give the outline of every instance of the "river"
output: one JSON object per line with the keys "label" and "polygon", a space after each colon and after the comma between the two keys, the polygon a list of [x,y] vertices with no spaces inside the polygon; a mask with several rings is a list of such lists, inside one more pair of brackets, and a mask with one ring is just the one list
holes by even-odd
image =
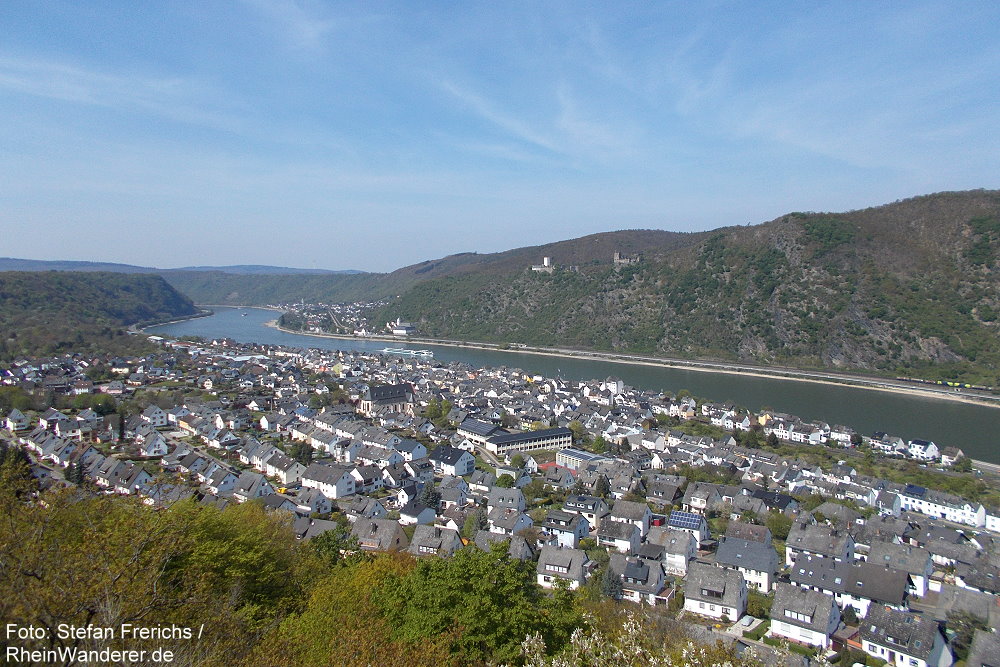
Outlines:
{"label": "river", "polygon": [[616,376],[632,387],[675,393],[684,388],[696,396],[717,402],[733,403],[755,411],[765,408],[796,415],[804,419],[847,425],[866,435],[880,430],[906,439],[919,438],[935,441],[939,447],[958,446],[971,458],[1000,464],[1000,408],[964,403],[925,396],[877,391],[855,387],[797,381],[783,379],[609,362],[600,360],[564,358],[536,354],[474,349],[437,345],[326,338],[287,333],[265,325],[279,315],[274,311],[250,308],[244,309],[217,307],[211,316],[150,328],[149,333],[172,336],[195,335],[209,339],[226,337],[237,341],[300,347],[365,351],[378,351],[388,347],[413,347],[433,350],[437,362],[462,361],[478,367],[493,366],[517,367],[533,374],[583,380]]}

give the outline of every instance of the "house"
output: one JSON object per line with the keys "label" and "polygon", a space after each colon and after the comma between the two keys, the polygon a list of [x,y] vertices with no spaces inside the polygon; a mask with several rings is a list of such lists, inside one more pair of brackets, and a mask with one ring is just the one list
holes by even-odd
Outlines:
{"label": "house", "polygon": [[652,512],[646,504],[631,501],[620,500],[616,501],[607,518],[611,521],[634,523],[640,530],[640,537],[644,537],[649,532],[650,524],[652,517]]}
{"label": "house", "polygon": [[645,544],[640,545],[638,556],[649,559],[660,560],[665,571],[670,574],[682,576],[686,575],[689,562],[693,561],[697,555],[698,543],[696,539],[690,532],[672,529],[661,526],[653,526],[650,531]]}
{"label": "house", "polygon": [[398,522],[402,525],[416,525],[429,524],[433,522],[436,516],[435,509],[429,507],[418,502],[414,498],[399,508],[400,517]]}
{"label": "house", "polygon": [[232,491],[233,497],[239,502],[244,502],[269,495],[273,494],[275,491],[273,487],[262,474],[251,471],[245,471],[240,475],[235,484]]}
{"label": "house", "polygon": [[559,545],[572,548],[577,548],[581,540],[588,536],[590,529],[587,519],[581,515],[560,510],[549,510],[542,527],[547,533],[555,537]]}
{"label": "house", "polygon": [[534,552],[531,546],[524,537],[516,535],[512,536],[506,536],[484,530],[480,530],[476,534],[473,540],[473,544],[480,549],[484,551],[490,551],[493,544],[503,543],[507,543],[507,553],[510,558],[525,562],[530,560],[534,561]]}
{"label": "house", "polygon": [[23,431],[29,429],[29,422],[26,416],[17,408],[13,408],[8,414],[5,421],[6,427],[9,431],[14,432]]}
{"label": "house", "polygon": [[166,455],[169,451],[167,442],[163,435],[157,432],[152,432],[145,436],[138,445],[139,455],[146,457],[156,457]]}
{"label": "house", "polygon": [[522,511],[512,508],[497,507],[490,511],[488,515],[489,531],[492,532],[505,535],[513,535],[526,528],[531,527],[534,523],[530,516]]}
{"label": "house", "polygon": [[467,451],[446,445],[442,445],[436,448],[428,457],[436,472],[440,474],[461,477],[472,474],[475,468],[475,457]]}
{"label": "house", "polygon": [[950,667],[954,661],[953,657],[943,638],[938,622],[924,616],[917,616],[905,611],[899,611],[879,606],[873,606],[861,624],[860,629],[862,649],[871,656],[885,660],[888,664],[909,667]]}
{"label": "house", "polygon": [[908,593],[913,596],[922,597],[928,593],[930,579],[934,569],[931,554],[928,550],[916,546],[883,542],[874,542],[870,548],[867,561],[874,564],[905,572],[909,578]]}
{"label": "house", "polygon": [[299,513],[308,515],[315,514],[329,514],[332,510],[333,506],[331,500],[325,496],[322,492],[314,488],[304,488],[295,498],[295,502]]}
{"label": "house", "polygon": [[905,573],[869,563],[846,563],[827,558],[804,556],[795,561],[790,573],[790,582],[796,586],[820,592],[832,597],[842,610],[851,605],[859,617],[865,617],[872,606],[887,606],[897,609],[905,609],[907,605],[907,577]]}
{"label": "house", "polygon": [[786,565],[791,566],[795,559],[802,555],[830,558],[834,560],[847,561],[854,560],[854,541],[847,532],[827,525],[818,525],[803,523],[794,523],[790,531],[786,543]]}
{"label": "house", "polygon": [[495,488],[489,493],[487,504],[489,510],[492,511],[497,508],[506,509],[514,509],[521,512],[525,511],[526,507],[526,501],[522,492],[518,489]]}
{"label": "house", "polygon": [[148,423],[155,428],[165,427],[169,424],[167,413],[163,410],[154,404],[149,406],[142,412],[140,416],[142,420]]}
{"label": "house", "polygon": [[769,594],[774,585],[776,574],[779,568],[779,558],[773,544],[727,537],[719,544],[716,554],[716,564],[723,568],[734,569],[742,573],[748,585],[765,594]]}
{"label": "house", "polygon": [[1000,654],[1000,635],[992,632],[976,629],[966,662],[966,667],[995,667],[1000,662],[997,658]]}
{"label": "house", "polygon": [[732,537],[744,540],[753,541],[769,544],[773,543],[771,532],[766,526],[763,526],[736,521],[730,521],[727,527],[725,535],[726,538]]}
{"label": "house", "polygon": [[224,468],[218,468],[206,482],[206,486],[210,493],[217,495],[229,494],[233,491],[238,478],[236,474]]}
{"label": "house", "polygon": [[710,537],[710,531],[706,520],[703,515],[677,510],[673,510],[668,517],[667,526],[672,529],[685,531],[691,533],[697,541],[699,545]]}
{"label": "house", "polygon": [[445,557],[450,556],[464,545],[458,531],[431,525],[417,525],[414,530],[413,536],[407,549],[411,553],[418,556],[438,556]]}
{"label": "house", "polygon": [[634,523],[607,520],[601,523],[597,530],[598,543],[602,546],[613,548],[624,554],[634,554],[638,551],[641,540],[639,528]]}
{"label": "house", "polygon": [[971,503],[951,494],[931,490],[912,484],[907,484],[899,495],[902,510],[922,513],[930,516],[968,525],[975,527],[984,527],[986,522],[986,511],[983,505],[979,503]]}
{"label": "house", "polygon": [[837,629],[841,621],[840,611],[833,598],[820,592],[800,588],[780,581],[776,586],[774,598],[770,613],[771,623],[766,635],[825,649],[830,648],[832,635]]}
{"label": "house", "polygon": [[340,508],[347,518],[349,522],[353,523],[362,518],[384,518],[388,513],[386,508],[380,501],[373,498],[362,496],[356,496],[346,503],[340,503]]}
{"label": "house", "polygon": [[912,439],[907,444],[907,455],[911,458],[922,461],[937,461],[940,457],[940,453],[936,444],[931,441],[916,439]]}
{"label": "house", "polygon": [[303,472],[301,478],[303,488],[317,488],[326,498],[337,499],[352,495],[356,492],[357,479],[352,475],[353,468],[341,465],[328,465],[320,463],[312,463]]}
{"label": "house", "polygon": [[694,482],[689,484],[682,499],[681,504],[684,511],[692,512],[702,514],[715,510],[723,505],[723,501],[718,489],[717,485],[699,482]]}
{"label": "house", "polygon": [[408,547],[409,541],[401,526],[397,521],[390,519],[375,519],[359,518],[352,526],[351,535],[357,539],[360,547],[367,551],[402,551]]}
{"label": "house", "polygon": [[549,545],[542,548],[536,567],[537,583],[544,588],[553,588],[556,580],[563,580],[567,582],[570,589],[576,589],[585,583],[587,572],[587,567],[589,560],[584,550]]}
{"label": "house", "polygon": [[280,482],[286,486],[300,480],[302,474],[305,470],[305,466],[287,456],[279,451],[275,451],[264,463],[264,471],[266,475],[277,478]]}
{"label": "house", "polygon": [[735,570],[728,570],[696,562],[689,565],[684,587],[684,610],[693,613],[718,619],[737,620],[745,613],[748,593],[746,583],[741,573]]}
{"label": "house", "polygon": [[565,511],[579,514],[587,519],[589,525],[593,528],[599,527],[601,521],[609,515],[610,509],[607,503],[600,497],[576,494],[568,496],[563,505],[563,510]]}
{"label": "house", "polygon": [[633,602],[654,605],[666,604],[672,591],[665,588],[665,579],[663,569],[658,563],[654,563],[635,557],[630,557],[617,553],[612,553],[608,565],[613,573],[621,577],[622,585],[622,598]]}

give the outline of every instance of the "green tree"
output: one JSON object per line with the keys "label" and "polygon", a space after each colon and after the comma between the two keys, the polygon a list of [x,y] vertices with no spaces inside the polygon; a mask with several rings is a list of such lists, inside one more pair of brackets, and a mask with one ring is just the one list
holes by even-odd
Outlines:
{"label": "green tree", "polygon": [[599,474],[594,486],[594,494],[602,498],[607,498],[610,494],[610,484],[606,476],[602,474]]}
{"label": "green tree", "polygon": [[975,615],[962,611],[952,611],[947,614],[946,621],[946,627],[952,633],[951,646],[957,659],[963,661],[968,657],[974,635],[976,630],[988,630],[989,626],[985,620]]}
{"label": "green tree", "polygon": [[420,503],[437,511],[439,509],[441,500],[441,494],[440,492],[432,481],[428,481],[424,486],[419,497]]}
{"label": "green tree", "polygon": [[502,488],[509,488],[513,487],[515,480],[510,474],[504,473],[498,477],[496,482],[496,486]]}
{"label": "green tree", "polygon": [[773,537],[780,540],[786,540],[792,525],[792,518],[781,512],[773,511],[768,514],[765,523],[766,527],[771,531]]}
{"label": "green tree", "polygon": [[356,538],[352,535],[349,527],[338,524],[335,528],[326,531],[309,540],[309,545],[322,561],[331,567],[350,559],[355,559],[364,554],[360,549]]}
{"label": "green tree", "polygon": [[511,460],[511,464],[514,468],[519,469],[523,468],[524,464],[524,458],[522,454],[518,453],[513,456]]}
{"label": "green tree", "polygon": [[614,572],[609,564],[605,566],[601,581],[601,594],[613,600],[620,600],[623,593],[623,586],[621,576]]}
{"label": "green tree", "polygon": [[488,518],[485,509],[480,506],[473,512],[468,515],[463,523],[462,536],[470,540],[474,538],[477,532],[488,529]]}
{"label": "green tree", "polygon": [[568,640],[572,630],[582,624],[582,617],[573,610],[571,593],[546,599],[535,582],[534,565],[508,558],[506,543],[500,542],[486,552],[473,547],[461,549],[450,559],[423,559],[407,575],[390,577],[373,595],[373,601],[383,612],[393,618],[393,638],[409,641],[417,641],[452,634],[452,651],[462,662],[475,663],[488,661],[503,663],[519,662],[523,637],[538,633],[559,645]]}
{"label": "green tree", "polygon": [[573,420],[568,423],[567,427],[572,433],[572,438],[574,443],[582,442],[587,437],[587,432],[582,423],[577,420]]}
{"label": "green tree", "polygon": [[756,589],[751,587],[748,593],[747,608],[747,614],[756,618],[768,618],[770,614],[773,598],[760,592]]}
{"label": "green tree", "polygon": [[602,436],[598,435],[594,440],[591,446],[591,450],[596,453],[602,454],[608,451],[609,445],[606,439]]}

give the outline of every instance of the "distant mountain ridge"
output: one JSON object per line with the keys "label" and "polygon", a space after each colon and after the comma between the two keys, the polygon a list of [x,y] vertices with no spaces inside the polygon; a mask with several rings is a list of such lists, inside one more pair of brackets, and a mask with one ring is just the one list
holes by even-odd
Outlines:
{"label": "distant mountain ridge", "polygon": [[309,269],[260,265],[196,266],[162,269],[157,268],[118,263],[60,260],[40,260],[2,257],[0,261],[0,271],[102,271],[120,273],[150,273],[159,274],[177,272],[216,272],[237,275],[350,275],[366,273],[358,270],[343,270]]}
{"label": "distant mountain ridge", "polygon": [[[390,273],[415,275],[424,265],[441,272],[433,279],[411,282],[411,287],[372,316],[376,322],[403,317],[431,337],[521,343],[692,358],[717,359],[946,379],[1000,387],[1000,191],[980,191],[929,195],[847,213],[792,213],[760,225],[723,228],[698,234],[648,237],[661,242],[636,243],[642,233],[617,232],[566,242],[560,247],[528,248],[479,260],[479,267],[452,257]],[[530,270],[527,265],[540,263],[543,255],[551,256],[555,269],[552,274]],[[611,248],[627,255],[640,252],[638,263],[613,264]],[[589,243],[600,250],[589,257],[577,251]]]}
{"label": "distant mountain ridge", "polygon": [[[693,358],[716,359],[947,379],[1000,387],[1000,190],[977,190],[926,195],[871,208],[841,213],[791,213],[762,224],[691,233],[644,230],[607,232],[559,242],[489,254],[461,253],[414,264],[386,274],[278,274],[183,270],[156,271],[197,303],[252,305],[298,302],[333,302],[387,299],[388,305],[371,314],[373,323],[401,317],[416,323],[421,332],[432,337],[517,343]],[[530,270],[545,257],[552,257],[552,273]]]}

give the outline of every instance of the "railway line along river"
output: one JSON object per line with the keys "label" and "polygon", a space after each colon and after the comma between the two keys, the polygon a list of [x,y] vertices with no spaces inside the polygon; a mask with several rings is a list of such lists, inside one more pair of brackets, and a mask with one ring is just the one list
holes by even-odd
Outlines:
{"label": "railway line along river", "polygon": [[237,341],[300,347],[378,352],[389,346],[432,350],[435,362],[461,361],[478,367],[501,366],[522,368],[527,373],[581,380],[619,377],[627,384],[637,388],[673,392],[685,389],[694,395],[714,402],[731,403],[756,411],[766,408],[804,418],[849,426],[866,435],[878,430],[907,439],[920,438],[934,441],[939,447],[958,446],[971,458],[1000,464],[1000,407],[948,400],[922,392],[886,392],[855,386],[780,377],[733,373],[703,368],[697,370],[601,359],[431,344],[423,341],[411,344],[378,340],[327,338],[286,332],[269,325],[279,314],[267,309],[214,307],[215,315],[148,328],[148,333],[164,336],[201,336],[207,339],[226,337]]}

